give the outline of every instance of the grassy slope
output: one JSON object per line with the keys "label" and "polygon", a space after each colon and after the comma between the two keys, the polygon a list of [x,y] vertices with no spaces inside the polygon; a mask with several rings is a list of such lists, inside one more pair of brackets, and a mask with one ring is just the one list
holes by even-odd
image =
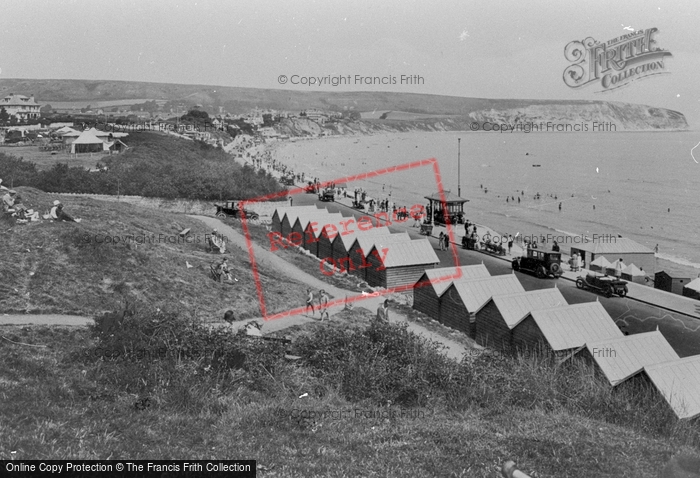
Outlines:
{"label": "grassy slope", "polygon": [[[185,362],[155,372],[150,361],[114,362],[82,358],[84,348],[97,344],[85,329],[5,327],[2,334],[15,342],[49,345],[45,348],[21,346],[0,339],[0,359],[5,366],[0,369],[0,393],[6,405],[0,408],[0,457],[17,450],[16,459],[215,459],[255,459],[268,470],[263,476],[288,477],[355,477],[359,476],[416,477],[455,476],[468,477],[497,476],[497,468],[507,459],[516,459],[520,468],[535,477],[656,477],[660,468],[676,452],[693,450],[673,441],[558,407],[548,410],[547,403],[524,403],[520,406],[504,406],[493,393],[513,393],[518,385],[498,380],[488,381],[454,408],[436,400],[412,409],[393,405],[391,410],[413,414],[395,418],[367,417],[355,410],[383,413],[389,406],[367,401],[348,401],[332,379],[315,375],[301,362],[270,361],[265,369],[231,371],[229,375],[215,377],[200,364]],[[323,330],[364,328],[372,314],[359,308],[352,312],[341,312],[332,323],[313,323],[290,331],[297,341]],[[316,412],[343,411],[340,419],[331,417],[300,418],[301,411]],[[502,364],[493,368],[510,373],[523,372],[527,365]],[[144,410],[138,410],[136,404],[148,396],[151,401]],[[255,354],[280,356],[273,348]]]}
{"label": "grassy slope", "polygon": [[[0,249],[4,250],[0,263],[0,312],[68,313],[88,315],[120,307],[121,297],[114,291],[124,282],[132,298],[149,303],[174,303],[191,316],[196,311],[207,320],[219,320],[226,309],[233,309],[239,317],[260,316],[247,254],[235,247],[227,256],[238,282],[233,285],[219,285],[208,277],[209,264],[221,257],[205,253],[204,235],[210,232],[199,222],[180,215],[118,203],[66,196],[49,195],[31,188],[17,188],[26,205],[44,212],[56,197],[62,200],[68,213],[84,220],[79,224],[44,221],[11,227],[8,222],[0,222]],[[274,310],[286,310],[302,296],[304,287],[290,280],[289,286],[266,298],[268,307]],[[160,243],[133,244],[134,240],[116,244],[96,243],[108,236],[141,235],[158,237],[161,233],[169,238]],[[171,243],[184,228],[190,228],[194,238],[191,243]],[[261,279],[265,286],[276,282],[275,273],[261,266]],[[194,267],[186,268],[186,260]]]}

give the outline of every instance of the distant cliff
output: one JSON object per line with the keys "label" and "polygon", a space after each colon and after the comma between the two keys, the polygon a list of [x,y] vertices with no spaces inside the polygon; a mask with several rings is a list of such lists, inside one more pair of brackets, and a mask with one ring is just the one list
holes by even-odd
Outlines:
{"label": "distant cliff", "polygon": [[576,124],[585,123],[590,124],[594,122],[615,124],[615,131],[678,130],[688,129],[688,124],[684,115],[676,111],[642,105],[614,102],[592,102],[588,104],[566,104],[532,105],[524,107],[505,109],[496,109],[476,111],[469,114],[470,120],[482,123],[486,122],[503,124],[530,123]]}
{"label": "distant cliff", "polygon": [[668,131],[688,129],[688,124],[683,114],[675,111],[641,105],[612,102],[603,102],[575,103],[563,102],[559,104],[539,104],[514,108],[492,109],[474,111],[464,116],[447,116],[406,120],[393,119],[390,113],[385,120],[376,119],[351,121],[343,120],[322,124],[304,118],[284,119],[274,127],[279,133],[291,136],[320,135],[357,135],[399,132],[466,131],[472,130],[479,131],[493,129],[493,125],[543,124],[546,132],[547,124],[557,125],[548,131],[564,131],[565,125],[587,125],[587,129],[574,131],[592,131],[593,123],[615,125],[607,131]]}

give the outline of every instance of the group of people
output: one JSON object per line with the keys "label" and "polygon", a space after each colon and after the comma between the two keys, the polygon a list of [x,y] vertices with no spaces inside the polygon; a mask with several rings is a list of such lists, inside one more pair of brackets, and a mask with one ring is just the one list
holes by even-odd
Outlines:
{"label": "group of people", "polygon": [[445,251],[449,248],[450,242],[449,234],[443,233],[445,232],[440,232],[439,239],[438,237],[439,242],[439,246],[441,251]]}
{"label": "group of people", "polygon": [[569,260],[570,270],[574,272],[577,272],[585,268],[585,262],[584,258],[577,253],[574,253]]}
{"label": "group of people", "polygon": [[[319,292],[318,303],[318,307],[320,314],[320,320],[323,321],[324,320],[324,316],[330,320],[328,311],[329,295],[322,288]],[[312,318],[315,313],[315,309],[316,299],[313,292],[311,288],[307,288],[307,294],[305,312],[311,309]]]}
{"label": "group of people", "polygon": [[[34,222],[40,220],[40,216],[39,212],[25,206],[21,197],[16,190],[6,188],[1,185],[2,181],[0,178],[0,191],[5,193],[2,198],[2,207],[3,213],[12,216],[20,223]],[[56,221],[76,222],[77,223],[81,222],[81,219],[76,219],[65,212],[63,204],[58,200],[54,200],[51,208],[48,214],[44,215],[44,219],[48,219]]]}

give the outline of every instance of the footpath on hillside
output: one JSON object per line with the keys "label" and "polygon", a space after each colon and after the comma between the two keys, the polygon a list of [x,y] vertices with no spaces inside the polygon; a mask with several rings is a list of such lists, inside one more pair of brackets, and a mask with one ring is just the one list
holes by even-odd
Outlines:
{"label": "footpath on hillside", "polygon": [[[351,298],[363,295],[336,287],[308,274],[294,266],[265,248],[253,243],[252,246],[255,259],[257,263],[265,263],[282,274],[290,278],[306,284],[313,289],[324,289],[335,298]],[[443,336],[409,320],[405,315],[390,309],[390,322],[404,322],[408,324],[408,329],[417,334],[440,343],[446,347],[445,352],[447,356],[456,360],[460,360],[467,350],[465,346],[455,341]],[[189,216],[202,222],[212,229],[217,229],[229,239],[231,244],[239,247],[248,254],[248,245],[245,237],[234,229],[215,218],[203,216]],[[302,314],[298,314],[264,322],[262,333],[269,333],[297,325],[308,323],[315,320]],[[364,296],[363,300],[353,303],[372,311],[376,310],[386,298],[381,296]],[[331,319],[334,312],[338,312],[343,306],[339,305],[330,309]],[[304,305],[300,303],[290,305],[290,309]],[[482,348],[474,344],[474,348]]]}

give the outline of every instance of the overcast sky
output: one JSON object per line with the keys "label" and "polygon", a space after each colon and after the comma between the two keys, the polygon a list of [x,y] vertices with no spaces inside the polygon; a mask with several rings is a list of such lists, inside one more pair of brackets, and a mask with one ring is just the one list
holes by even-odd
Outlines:
{"label": "overcast sky", "polygon": [[[67,1],[4,0],[0,8],[0,77],[8,78],[104,79],[310,90],[308,86],[278,83],[278,77],[342,75],[383,76],[420,75],[425,81],[417,85],[348,85],[313,88],[331,91],[391,91],[492,98],[587,99],[633,102],[674,109],[683,112],[696,128],[700,121],[700,35],[698,31],[700,0],[651,1],[641,0],[517,1],[452,1],[436,2],[404,0],[330,1],[297,0],[281,1]],[[648,78],[612,92],[598,93],[595,85],[574,90],[566,86],[561,77],[568,64],[563,51],[568,42],[591,37],[604,42],[631,31],[657,27],[656,44],[674,55],[664,61],[669,74]]]}

